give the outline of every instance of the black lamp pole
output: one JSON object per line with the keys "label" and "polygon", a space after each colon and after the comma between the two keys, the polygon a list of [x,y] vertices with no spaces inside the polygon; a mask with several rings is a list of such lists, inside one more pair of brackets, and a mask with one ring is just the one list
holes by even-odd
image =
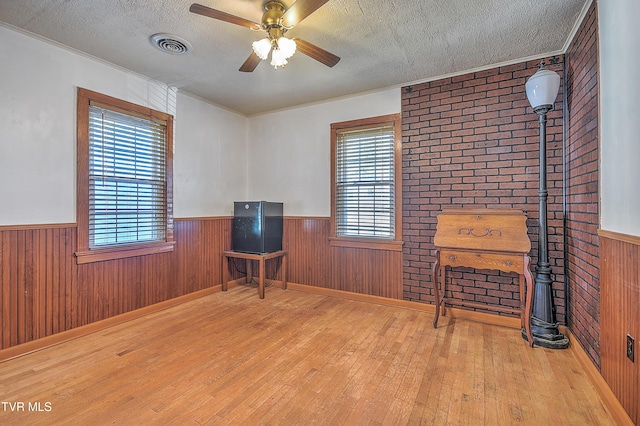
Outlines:
{"label": "black lamp pole", "polygon": [[[534,289],[533,308],[531,323],[531,329],[535,345],[553,349],[566,349],[569,345],[569,340],[559,332],[558,325],[555,319],[555,311],[553,303],[551,271],[548,254],[547,200],[548,196],[547,186],[546,153],[546,132],[547,112],[552,109],[552,105],[543,105],[533,109],[539,116],[540,135],[539,154],[539,216],[538,259],[536,266],[536,272]],[[522,336],[526,339],[524,331]]]}
{"label": "black lamp pole", "polygon": [[[546,132],[547,113],[552,110],[560,85],[560,76],[556,73],[545,68],[542,60],[539,70],[526,82],[526,89],[527,97],[534,111],[539,117],[540,134],[539,155],[539,187],[538,258],[534,283],[533,305],[531,319],[531,329],[535,345],[555,349],[566,349],[569,345],[569,340],[559,332],[557,323],[555,319],[555,311],[553,303],[551,271],[548,252],[547,201],[548,194],[547,187]],[[523,329],[522,334],[526,341],[527,337]]]}

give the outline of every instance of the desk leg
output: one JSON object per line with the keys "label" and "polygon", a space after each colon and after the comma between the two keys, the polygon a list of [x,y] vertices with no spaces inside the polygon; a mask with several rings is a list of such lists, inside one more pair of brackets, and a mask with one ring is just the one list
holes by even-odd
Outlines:
{"label": "desk leg", "polygon": [[436,250],[435,261],[433,266],[432,279],[434,288],[435,306],[435,314],[433,322],[433,327],[436,328],[440,312],[440,301],[439,288],[440,258],[439,260],[440,254],[439,250]]}
{"label": "desk leg", "polygon": [[264,257],[261,257],[259,261],[259,297],[260,299],[264,299],[265,295],[265,289],[264,285],[265,279],[265,261]]}
{"label": "desk leg", "polygon": [[223,274],[222,281],[222,291],[227,291],[228,287],[229,275],[229,258],[225,255],[223,255],[222,269]]}
{"label": "desk leg", "polygon": [[253,278],[252,273],[252,260],[248,259],[246,259],[245,270],[246,268],[246,278],[245,282],[247,283],[251,283]]}
{"label": "desk leg", "polygon": [[524,256],[524,271],[526,286],[526,297],[524,317],[525,326],[525,330],[528,341],[530,347],[533,347],[534,343],[531,328],[531,318],[533,303],[533,281],[532,276],[530,270],[530,256]]}
{"label": "desk leg", "polygon": [[282,288],[284,291],[287,287],[287,256],[285,253],[282,257]]}
{"label": "desk leg", "polygon": [[524,271],[523,273],[519,275],[520,295],[520,308],[521,330],[525,328],[525,318],[526,314],[525,305],[525,292],[526,284],[524,275]]}

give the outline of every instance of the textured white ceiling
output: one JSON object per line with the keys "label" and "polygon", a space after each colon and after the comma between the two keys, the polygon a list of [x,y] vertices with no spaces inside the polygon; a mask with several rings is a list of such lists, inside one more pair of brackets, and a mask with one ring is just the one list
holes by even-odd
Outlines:
{"label": "textured white ceiling", "polygon": [[[0,20],[13,26],[55,41],[104,60],[164,82],[230,109],[250,115],[436,77],[562,50],[587,0],[331,0],[286,34],[302,38],[341,57],[341,61],[332,69],[298,52],[284,69],[275,70],[265,61],[251,74],[237,71],[251,52],[251,43],[265,34],[188,12],[193,0],[1,0],[0,4]],[[260,23],[264,0],[197,0],[200,4]],[[161,32],[171,33],[186,39],[193,45],[193,51],[186,55],[168,55],[151,46],[149,36]],[[284,0],[285,5],[291,5],[293,0]]]}

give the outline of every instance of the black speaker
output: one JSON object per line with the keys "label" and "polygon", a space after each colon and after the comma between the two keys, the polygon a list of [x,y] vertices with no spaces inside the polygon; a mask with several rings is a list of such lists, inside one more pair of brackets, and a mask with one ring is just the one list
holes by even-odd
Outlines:
{"label": "black speaker", "polygon": [[250,253],[269,253],[282,250],[283,214],[283,203],[261,201],[257,202],[234,202],[234,215],[232,235],[232,248],[234,251]]}

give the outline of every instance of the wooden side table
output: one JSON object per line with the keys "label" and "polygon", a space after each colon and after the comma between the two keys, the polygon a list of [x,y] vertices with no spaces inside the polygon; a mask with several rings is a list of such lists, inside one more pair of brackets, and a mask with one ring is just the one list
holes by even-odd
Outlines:
{"label": "wooden side table", "polygon": [[261,300],[265,297],[265,288],[264,284],[265,278],[265,262],[268,260],[280,257],[282,258],[282,264],[281,268],[282,274],[282,288],[286,290],[287,284],[287,252],[283,250],[262,254],[247,253],[232,251],[223,251],[223,277],[222,290],[227,291],[228,287],[229,277],[228,262],[229,258],[237,258],[246,260],[246,266],[247,274],[246,279],[249,283],[252,279],[252,274],[251,261],[256,260],[259,262],[259,284],[258,293]]}
{"label": "wooden side table", "polygon": [[[446,302],[446,267],[469,267],[518,273],[520,280],[520,310],[506,307],[494,307],[495,311],[520,313],[521,325],[525,330],[529,345],[533,348],[533,338],[531,332],[531,317],[533,294],[533,282],[530,270],[530,258],[528,254],[532,246],[527,234],[526,217],[521,210],[485,209],[453,209],[443,211],[438,217],[438,224],[434,242],[436,249],[436,258],[433,268],[433,280],[436,310],[433,325],[436,329],[441,308],[445,316]],[[486,304],[474,302],[464,302],[464,306],[487,308]],[[442,291],[439,282],[440,272],[442,272]]]}

